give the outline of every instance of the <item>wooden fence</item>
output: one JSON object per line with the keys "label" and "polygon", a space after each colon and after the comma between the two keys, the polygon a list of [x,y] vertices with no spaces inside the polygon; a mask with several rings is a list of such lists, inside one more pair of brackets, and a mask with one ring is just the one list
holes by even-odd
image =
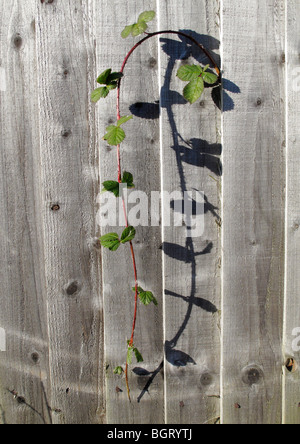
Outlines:
{"label": "wooden fence", "polygon": [[[9,424],[141,424],[261,424],[300,423],[299,345],[300,325],[300,192],[300,136],[299,132],[300,92],[300,6],[297,0],[209,0],[25,0],[0,0],[0,159],[1,239],[0,274],[0,423]],[[113,375],[113,369],[126,355],[126,340],[130,333],[134,301],[129,303],[132,274],[127,255],[102,251],[97,240],[102,232],[97,222],[99,192],[103,181],[115,176],[116,155],[102,139],[106,125],[116,120],[114,96],[96,106],[89,101],[98,74],[109,66],[118,70],[133,41],[120,39],[120,31],[144,10],[157,10],[157,18],[150,29],[186,30],[211,50],[223,69],[223,113],[219,110],[217,92],[207,89],[201,101],[190,107],[181,99],[182,84],[175,74],[182,61],[200,57],[186,42],[170,35],[151,40],[135,53],[128,66],[122,96],[122,110],[136,116],[128,126],[128,138],[123,146],[124,166],[134,174],[137,189],[147,192],[197,189],[205,192],[205,231],[202,237],[186,240],[186,227],[138,227],[135,243],[141,285],[153,290],[160,307],[140,308],[136,345],[143,351],[145,362],[129,374],[133,403],[128,402],[124,379]]]}

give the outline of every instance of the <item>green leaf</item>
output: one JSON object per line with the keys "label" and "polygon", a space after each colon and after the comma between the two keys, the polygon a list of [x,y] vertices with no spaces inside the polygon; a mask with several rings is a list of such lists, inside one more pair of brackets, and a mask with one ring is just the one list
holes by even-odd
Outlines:
{"label": "green leaf", "polygon": [[[202,81],[197,81],[198,78],[202,78],[205,83],[213,85],[217,82],[218,78],[215,74],[207,72],[207,69],[209,69],[210,65],[206,65],[203,69],[198,65],[185,65],[180,67],[177,73],[177,75],[181,80],[193,83],[187,87],[185,91],[187,96],[186,99],[192,103],[193,103],[202,95],[203,89],[199,97],[199,93],[202,88]],[[204,84],[203,87],[204,90]]]}
{"label": "green leaf", "polygon": [[116,146],[123,142],[126,136],[124,131],[121,127],[121,125],[127,122],[133,118],[133,116],[127,116],[123,117],[118,121],[116,126],[112,125],[106,128],[107,132],[103,139],[108,141],[109,145],[114,146]]}
{"label": "green leaf", "polygon": [[119,197],[120,193],[119,192],[119,183],[116,181],[107,181],[103,183],[103,191],[106,192],[111,192],[117,197]]}
{"label": "green leaf", "polygon": [[132,363],[133,357],[133,353],[135,356],[138,364],[139,363],[144,362],[144,361],[143,357],[139,351],[134,345],[130,345],[130,341],[128,341],[128,345],[127,360],[128,365],[131,365]]}
{"label": "green leaf", "polygon": [[105,85],[107,84],[107,80],[111,73],[112,69],[108,69],[106,70],[101,74],[100,75],[97,80],[97,83],[101,84],[105,84]]}
{"label": "green leaf", "polygon": [[[142,290],[144,289],[140,287],[138,287],[138,291],[139,297],[142,303],[147,306],[153,302],[156,306],[158,305],[158,301],[157,300],[154,296],[152,292]],[[134,293],[136,290],[136,288],[134,287],[132,289]]]}
{"label": "green leaf", "polygon": [[201,67],[198,65],[185,65],[180,67],[177,73],[177,77],[178,76],[180,80],[189,82],[193,80],[198,78],[202,73],[203,72]]}
{"label": "green leaf", "polygon": [[105,248],[107,248],[112,251],[116,251],[119,247],[120,246],[120,242],[119,237],[117,233],[110,233],[101,237],[100,240],[101,245]]}
{"label": "green leaf", "polygon": [[133,25],[132,30],[132,36],[135,37],[140,35],[144,33],[148,28],[147,23],[145,21],[141,21]]}
{"label": "green leaf", "polygon": [[134,37],[135,37],[144,33],[148,28],[148,27],[147,23],[151,21],[155,18],[156,14],[155,11],[146,11],[142,13],[141,13],[138,19],[138,22],[131,25],[125,27],[121,34],[122,38],[127,38],[130,34]]}
{"label": "green leaf", "polygon": [[111,125],[106,128],[106,129],[108,132],[115,128],[115,125]]}
{"label": "green leaf", "polygon": [[121,237],[121,243],[126,244],[124,243],[130,242],[135,238],[136,232],[135,228],[131,226],[128,226],[124,231]]}
{"label": "green leaf", "polygon": [[108,84],[106,88],[110,91],[111,90],[113,90],[117,88],[118,84],[117,82],[110,82],[112,83]]}
{"label": "green leaf", "polygon": [[218,76],[212,73],[204,72],[202,76],[203,79],[205,83],[210,84],[212,85],[216,83],[218,79]]}
{"label": "green leaf", "polygon": [[120,365],[118,368],[117,366],[114,370],[114,374],[119,376],[123,376],[122,375],[124,371],[122,367]]}
{"label": "green leaf", "polygon": [[145,362],[144,361],[143,356],[141,354],[138,349],[134,347],[133,350],[138,364],[139,363]]}
{"label": "green leaf", "polygon": [[124,172],[123,177],[124,182],[127,183],[131,182],[132,184],[133,180],[133,176],[132,174],[128,172]]}
{"label": "green leaf", "polygon": [[128,344],[127,360],[128,365],[131,365],[132,363],[133,353],[134,349],[133,346],[129,346]]}
{"label": "green leaf", "polygon": [[121,34],[122,38],[124,38],[124,39],[128,37],[132,32],[133,25],[129,25],[131,26],[126,26],[124,30],[123,30]]}
{"label": "green leaf", "polygon": [[101,98],[105,98],[107,97],[109,93],[109,89],[106,87],[101,87],[96,89],[92,92],[91,97],[92,102],[97,103]]}
{"label": "green leaf", "polygon": [[150,305],[153,302],[157,307],[158,303],[152,292],[144,292],[144,291],[139,294],[139,295],[141,302],[146,306]]}
{"label": "green leaf", "polygon": [[126,136],[124,130],[121,128],[117,126],[111,126],[107,128],[108,133],[104,136],[104,140],[106,140],[110,146],[116,146],[123,142]]}
{"label": "green leaf", "polygon": [[196,79],[191,81],[184,89],[183,94],[184,94],[184,98],[192,104],[196,102],[201,96],[204,90],[204,82],[201,76]]}
{"label": "green leaf", "polygon": [[122,183],[127,184],[128,189],[129,188],[133,188],[135,187],[133,183],[133,175],[131,173],[125,172],[124,172],[122,180]]}
{"label": "green leaf", "polygon": [[[103,188],[102,192],[112,192],[117,198],[120,197],[120,186],[119,182],[110,180],[109,181],[105,181],[103,184]],[[122,180],[122,183],[127,185],[127,188],[134,188],[133,180],[133,176],[131,173],[125,172],[124,172]]]}
{"label": "green leaf", "polygon": [[144,11],[146,12],[141,13],[139,17],[138,22],[139,22],[143,21],[147,23],[148,22],[152,21],[155,17],[156,16],[156,12],[154,11]]}
{"label": "green leaf", "polygon": [[[138,293],[144,292],[144,290],[140,287],[138,287]],[[134,293],[136,291],[136,287],[134,287],[132,289]]]}
{"label": "green leaf", "polygon": [[98,77],[97,81],[99,84],[103,84],[107,86],[105,86],[94,90],[91,96],[91,100],[95,103],[99,101],[102,98],[106,98],[111,90],[116,89],[118,86],[118,80],[124,75],[121,73],[111,73],[112,69],[109,69],[105,71]]}
{"label": "green leaf", "polygon": [[133,119],[133,116],[131,115],[129,116],[125,116],[120,118],[117,124],[118,127],[124,124]]}
{"label": "green leaf", "polygon": [[109,91],[117,88],[118,84],[118,80],[122,78],[123,74],[119,72],[115,72],[111,73],[112,69],[109,69],[105,71],[98,77],[97,81],[99,84],[103,84],[107,86],[102,89],[103,91],[103,96],[101,97],[105,97],[108,95]]}
{"label": "green leaf", "polygon": [[119,72],[115,72],[111,74],[110,74],[107,79],[107,84],[110,84],[115,81],[121,79],[124,75],[123,73]]}

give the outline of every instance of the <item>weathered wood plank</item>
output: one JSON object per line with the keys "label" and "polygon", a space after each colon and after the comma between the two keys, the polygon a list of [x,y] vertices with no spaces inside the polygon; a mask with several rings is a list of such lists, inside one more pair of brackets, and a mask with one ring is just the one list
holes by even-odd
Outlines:
{"label": "weathered wood plank", "polygon": [[0,192],[1,210],[0,217],[1,239],[0,274],[1,287],[0,294],[0,321],[1,335],[6,335],[6,345],[0,350],[0,424],[42,424],[51,422],[48,399],[49,382],[48,377],[48,340],[44,277],[42,226],[41,217],[39,140],[37,103],[36,52],[35,22],[36,10],[36,2],[32,0],[25,3],[15,0],[9,3],[1,0],[0,37],[0,66],[1,74],[0,97],[0,169]]}
{"label": "weathered wood plank", "polygon": [[255,0],[244,3],[234,0],[223,0],[222,17],[223,24],[222,39],[222,57],[224,77],[241,89],[240,94],[232,95],[235,110],[227,111],[232,105],[228,98],[224,99],[223,136],[223,280],[222,351],[222,423],[227,424],[281,424],[282,412],[282,334],[284,251],[284,210],[285,164],[284,160],[285,128],[284,50],[285,46],[285,2],[276,0],[265,2]]}
{"label": "weathered wood plank", "polygon": [[[300,235],[299,231],[300,219],[300,199],[299,188],[300,180],[299,165],[300,157],[299,153],[300,133],[299,125],[300,99],[299,34],[300,13],[299,2],[290,0],[287,4],[287,99],[288,106],[287,111],[287,219],[286,232],[287,236],[286,247],[286,274],[285,278],[286,286],[285,298],[284,341],[284,347],[285,361],[292,358],[299,366],[300,360],[299,340],[300,332],[300,312],[299,299],[300,277],[299,267],[300,259]],[[284,415],[283,420],[285,424],[300,424],[300,417],[299,401],[300,397],[300,384],[299,371],[289,372],[285,367],[284,388]]]}
{"label": "weathered wood plank", "polygon": [[[129,248],[125,246],[116,253],[103,251],[104,306],[105,310],[105,343],[107,374],[106,379],[107,391],[107,421],[111,424],[134,424],[147,423],[152,424],[164,422],[164,391],[162,374],[163,348],[162,296],[161,231],[159,227],[138,227],[134,245],[136,253],[139,282],[140,286],[153,292],[159,301],[159,306],[139,307],[135,344],[144,356],[144,364],[137,365],[152,374],[148,374],[144,371],[130,372],[130,381],[132,404],[128,402],[125,380],[113,375],[113,371],[116,366],[125,366],[127,350],[127,340],[130,339],[134,307],[134,295],[131,289],[134,285],[134,278]],[[133,114],[135,119],[126,125],[127,140],[121,145],[123,170],[133,173],[136,189],[147,193],[149,199],[152,191],[160,191],[160,166],[158,106],[155,102],[159,99],[157,64],[157,41],[153,39],[137,50],[129,61],[122,81],[121,108],[121,115]],[[126,54],[138,39],[121,40],[121,32],[125,26],[136,21],[141,12],[153,9],[153,1],[125,2],[118,0],[111,2],[94,0],[94,26],[97,51],[97,64],[98,74],[108,68],[119,71]],[[116,148],[111,149],[102,139],[107,125],[116,122],[116,95],[114,91],[106,100],[97,105],[100,160],[101,181],[110,180],[117,180],[117,163]],[[123,228],[103,228],[102,233],[113,231],[122,232]],[[156,30],[156,22],[152,22],[150,28]]]}
{"label": "weathered wood plank", "polygon": [[[184,85],[176,76],[177,69],[185,62],[194,63],[193,56],[202,63],[209,63],[197,49],[192,50],[188,41],[175,38],[171,35],[162,37],[161,75],[162,81],[161,108],[161,140],[163,175],[163,190],[170,192],[177,191],[181,193],[195,189],[204,193],[207,199],[204,218],[205,230],[201,237],[187,238],[187,227],[164,227],[164,234],[165,346],[166,355],[165,370],[166,400],[166,421],[171,424],[216,423],[220,415],[220,332],[219,328],[220,288],[220,270],[219,266],[220,250],[219,220],[220,196],[220,164],[219,157],[221,153],[220,136],[220,112],[215,106],[211,97],[211,89],[207,90],[201,101],[191,106],[186,104],[182,96]],[[188,1],[182,2],[159,2],[160,29],[184,30],[213,52],[217,52],[219,47],[219,36],[218,17],[219,1]],[[171,206],[165,199],[164,204],[165,211]],[[187,219],[185,225],[190,225]]]}
{"label": "weathered wood plank", "polygon": [[96,217],[96,202],[98,191],[98,153],[95,145],[94,112],[89,99],[95,73],[94,45],[91,36],[91,24],[92,12],[89,8],[89,3],[78,0],[60,0],[53,2],[39,2],[37,23],[38,87],[40,118],[42,183],[48,315],[48,327],[50,338],[49,353],[51,381],[51,405],[57,412],[52,419],[56,424],[91,424],[103,422],[103,335],[100,269],[100,256],[94,240],[97,234]]}

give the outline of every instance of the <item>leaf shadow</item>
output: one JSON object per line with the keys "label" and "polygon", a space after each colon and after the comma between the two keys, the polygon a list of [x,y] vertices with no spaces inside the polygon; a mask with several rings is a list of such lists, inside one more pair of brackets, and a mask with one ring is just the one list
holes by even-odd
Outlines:
{"label": "leaf shadow", "polygon": [[[216,306],[207,300],[198,297],[194,297],[192,301],[192,302],[195,306],[200,308],[209,313],[213,313],[214,314],[218,312],[218,310]],[[181,299],[187,303],[191,302],[189,297],[186,297],[178,294],[171,291],[165,290],[165,295],[166,295]]]}
{"label": "leaf shadow", "polygon": [[170,341],[166,341],[165,346],[165,353],[166,359],[169,363],[175,367],[184,367],[188,365],[188,364],[197,365],[197,364],[191,356],[184,352],[180,350],[175,349],[173,343]]}
{"label": "leaf shadow", "polygon": [[210,254],[213,248],[213,244],[212,242],[208,244],[206,248],[202,251],[197,253],[192,250],[191,248],[187,247],[183,247],[177,244],[170,243],[166,242],[164,242],[161,248],[166,255],[173,259],[184,262],[185,263],[191,263],[195,261],[195,257],[200,256],[207,254]]}
{"label": "leaf shadow", "polygon": [[201,139],[195,139],[195,138],[185,143],[187,146],[183,145],[179,145],[171,148],[177,151],[180,155],[182,162],[196,167],[209,169],[211,172],[217,176],[222,176],[222,163],[220,157],[219,157],[222,153],[222,148],[221,144],[209,144],[208,142]]}
{"label": "leaf shadow", "polygon": [[152,120],[159,119],[160,115],[160,108],[159,101],[156,101],[152,103],[142,102],[138,102],[134,104],[129,107],[131,114],[139,118]]}
{"label": "leaf shadow", "polygon": [[139,404],[140,403],[145,394],[148,393],[151,386],[158,374],[162,372],[164,368],[164,361],[162,361],[158,368],[152,372],[147,371],[147,370],[141,368],[137,368],[133,369],[133,374],[134,372],[137,376],[144,377],[150,376],[150,377],[145,386],[141,392],[137,400]]}

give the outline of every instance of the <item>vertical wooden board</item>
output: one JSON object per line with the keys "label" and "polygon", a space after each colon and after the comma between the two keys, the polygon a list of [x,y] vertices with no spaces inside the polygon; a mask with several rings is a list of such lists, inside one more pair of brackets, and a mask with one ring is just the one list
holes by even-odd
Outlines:
{"label": "vertical wooden board", "polygon": [[[299,236],[300,212],[299,186],[300,182],[299,165],[299,154],[300,132],[299,128],[300,94],[299,35],[300,8],[298,1],[288,1],[287,6],[287,128],[287,213],[286,233],[287,237],[286,244],[286,290],[285,294],[284,345],[285,362],[293,358],[298,366],[300,362],[299,338],[300,334],[299,281],[300,240]],[[285,424],[300,424],[300,416],[299,401],[300,397],[299,370],[290,372],[284,367],[285,376],[284,381],[284,416],[283,420]]]}
{"label": "vertical wooden board", "polygon": [[0,162],[0,199],[2,208],[0,216],[1,235],[0,278],[1,283],[0,300],[0,424],[50,424],[48,380],[48,340],[44,277],[43,245],[41,215],[39,142],[37,102],[36,92],[37,88],[35,47],[36,43],[35,29],[36,1],[21,2],[16,0],[9,2],[1,0],[0,5],[1,9],[0,28]]}
{"label": "vertical wooden board", "polygon": [[[191,47],[189,41],[172,35],[161,37],[161,76],[162,82],[161,105],[162,190],[170,192],[178,191],[180,196],[185,191],[197,190],[205,194],[204,234],[199,237],[187,238],[187,226],[177,227],[164,227],[164,239],[163,250],[164,254],[165,328],[165,351],[166,421],[170,424],[213,424],[218,422],[220,414],[220,331],[219,327],[220,291],[220,179],[221,170],[220,159],[221,150],[220,139],[221,113],[212,100],[212,89],[207,89],[200,101],[191,106],[185,102],[182,96],[185,84],[176,77],[177,70],[184,63],[195,63],[195,59],[206,65],[209,62],[198,49]],[[186,1],[184,2],[158,2],[160,23],[160,29],[182,30],[194,37],[210,51],[218,63],[219,35],[218,15],[219,1]],[[166,212],[170,208],[170,203],[166,198],[163,205]],[[175,201],[183,198],[175,196]]]}
{"label": "vertical wooden board", "polygon": [[94,49],[91,28],[92,13],[87,2],[76,0],[58,0],[54,2],[39,2],[37,27],[38,87],[40,118],[43,207],[45,246],[45,261],[47,285],[48,325],[50,340],[51,406],[56,412],[53,417],[54,424],[88,424],[103,423],[103,408],[104,394],[103,389],[102,310],[100,272],[100,257],[95,238],[97,234],[96,217],[96,201],[98,190],[98,155],[94,141],[94,113],[89,100],[89,96],[94,76]]}
{"label": "vertical wooden board", "polygon": [[282,331],[284,252],[285,126],[285,90],[284,85],[285,49],[285,2],[276,0],[268,2],[254,1],[242,3],[235,0],[222,0],[222,58],[224,79],[234,85],[239,94],[230,94],[233,104],[228,97],[224,97],[223,134],[223,309],[222,320],[222,423],[227,424],[281,424],[282,412]]}
{"label": "vertical wooden board", "polygon": [[[128,246],[123,246],[116,252],[103,251],[103,269],[105,320],[105,340],[107,400],[107,421],[111,424],[157,424],[164,423],[164,393],[162,369],[163,365],[162,276],[161,231],[160,227],[137,226],[137,233],[134,243],[137,262],[139,285],[146,290],[152,291],[158,300],[159,306],[139,307],[135,345],[143,355],[144,363],[130,366],[131,405],[127,397],[125,379],[114,375],[113,371],[116,366],[126,366],[127,342],[130,338],[134,308],[134,277],[130,252]],[[121,115],[133,114],[134,119],[123,127],[127,135],[125,142],[121,144],[122,166],[123,170],[133,173],[136,190],[145,192],[150,200],[151,191],[160,191],[159,106],[156,102],[159,98],[158,77],[157,41],[153,38],[136,51],[128,62],[122,82],[121,101]],[[109,68],[120,72],[123,60],[130,49],[139,39],[130,37],[126,40],[121,39],[121,33],[126,25],[136,22],[140,12],[155,9],[154,1],[125,2],[118,0],[111,2],[94,0],[94,24],[97,53],[97,64],[98,74]],[[116,122],[116,94],[114,90],[106,100],[102,100],[97,105],[101,182],[108,180],[117,180],[117,156],[115,147],[110,147],[102,139],[107,126]],[[125,227],[110,227],[102,227],[102,234],[110,231],[121,233]],[[157,22],[150,23],[151,30],[156,30]],[[104,203],[99,209],[99,214],[103,209]]]}

